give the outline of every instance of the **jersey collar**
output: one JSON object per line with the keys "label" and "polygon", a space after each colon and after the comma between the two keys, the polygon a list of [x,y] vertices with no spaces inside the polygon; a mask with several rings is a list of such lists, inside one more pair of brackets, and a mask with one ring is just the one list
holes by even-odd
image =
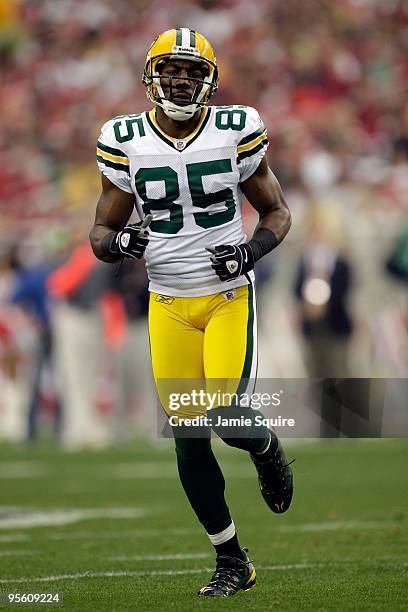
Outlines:
{"label": "jersey collar", "polygon": [[202,111],[199,123],[191,134],[182,139],[172,137],[165,133],[160,127],[157,122],[154,108],[145,113],[147,121],[149,125],[156,135],[174,149],[180,152],[175,143],[181,140],[185,142],[185,146],[183,147],[182,151],[186,149],[202,132],[207,124],[211,113],[211,107],[205,106]]}

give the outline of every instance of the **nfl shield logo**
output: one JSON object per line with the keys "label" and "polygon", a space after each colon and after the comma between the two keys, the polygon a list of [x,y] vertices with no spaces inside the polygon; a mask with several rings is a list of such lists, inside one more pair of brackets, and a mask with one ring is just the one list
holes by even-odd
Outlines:
{"label": "nfl shield logo", "polygon": [[186,144],[187,143],[183,140],[177,140],[176,142],[175,140],[175,145],[177,149],[177,150],[181,151],[185,148]]}
{"label": "nfl shield logo", "polygon": [[236,294],[236,293],[235,289],[233,289],[223,292],[224,298],[228,301],[229,301],[233,300]]}

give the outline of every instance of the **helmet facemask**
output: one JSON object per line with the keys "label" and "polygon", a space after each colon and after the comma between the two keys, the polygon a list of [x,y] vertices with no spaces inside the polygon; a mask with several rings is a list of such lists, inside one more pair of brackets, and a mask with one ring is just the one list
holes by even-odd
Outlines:
{"label": "helmet facemask", "polygon": [[[146,66],[143,77],[143,81],[147,88],[147,94],[150,99],[162,108],[167,116],[177,121],[184,121],[192,118],[201,107],[205,106],[210,98],[216,90],[218,77],[216,66],[206,59],[183,55],[163,55],[150,58]],[[187,60],[190,62],[196,62],[203,73],[203,78],[184,77],[162,74],[160,69],[168,62],[173,60]],[[194,85],[190,100],[185,104],[178,104],[174,101],[173,80],[181,80],[190,82]],[[169,93],[166,97],[162,84],[164,80],[168,82]]]}

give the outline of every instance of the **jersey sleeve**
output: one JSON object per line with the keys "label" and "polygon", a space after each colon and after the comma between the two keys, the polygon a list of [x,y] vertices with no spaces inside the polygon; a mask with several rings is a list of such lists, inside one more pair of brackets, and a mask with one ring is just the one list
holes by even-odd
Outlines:
{"label": "jersey sleeve", "polygon": [[240,174],[240,182],[247,180],[256,170],[265,154],[268,146],[267,131],[263,122],[256,109],[251,107],[247,107],[245,127],[239,134],[240,138],[237,145],[237,163]]}
{"label": "jersey sleeve", "polygon": [[126,152],[118,147],[120,145],[116,140],[113,127],[113,121],[111,120],[103,125],[97,144],[96,156],[99,169],[113,184],[125,192],[132,193],[130,177],[130,163]]}

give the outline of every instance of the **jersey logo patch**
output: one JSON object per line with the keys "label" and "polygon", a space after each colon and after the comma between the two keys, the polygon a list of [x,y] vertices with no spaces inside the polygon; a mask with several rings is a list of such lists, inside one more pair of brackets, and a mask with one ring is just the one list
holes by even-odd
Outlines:
{"label": "jersey logo patch", "polygon": [[223,295],[226,300],[229,301],[233,300],[235,297],[236,293],[235,289],[233,289],[223,292]]}
{"label": "jersey logo patch", "polygon": [[129,244],[130,240],[130,234],[126,232],[127,233],[123,233],[120,240],[121,242],[122,247],[126,248]]}
{"label": "jersey logo patch", "polygon": [[155,300],[156,302],[165,304],[170,305],[174,301],[174,297],[167,296],[163,295],[158,295]]}
{"label": "jersey logo patch", "polygon": [[234,260],[230,260],[226,262],[226,266],[229,272],[231,273],[235,273],[238,269],[238,262],[237,262]]}

